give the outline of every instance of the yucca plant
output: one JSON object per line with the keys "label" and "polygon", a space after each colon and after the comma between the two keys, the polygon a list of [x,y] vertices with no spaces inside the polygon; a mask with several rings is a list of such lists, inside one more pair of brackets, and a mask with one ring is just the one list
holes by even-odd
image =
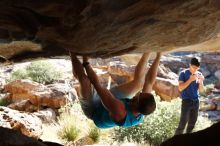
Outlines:
{"label": "yucca plant", "polygon": [[90,127],[92,128],[89,129],[89,136],[95,143],[99,142],[100,136],[100,130],[96,127],[94,125]]}
{"label": "yucca plant", "polygon": [[69,124],[71,125],[66,125],[62,127],[58,133],[58,136],[62,139],[67,140],[65,141],[70,141],[74,142],[78,136],[80,131],[78,130],[76,126]]}

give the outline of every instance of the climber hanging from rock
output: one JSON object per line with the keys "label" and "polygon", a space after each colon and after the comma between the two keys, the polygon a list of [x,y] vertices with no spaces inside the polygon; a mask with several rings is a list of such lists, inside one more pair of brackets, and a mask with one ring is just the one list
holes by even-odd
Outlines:
{"label": "climber hanging from rock", "polygon": [[135,69],[134,78],[130,81],[121,85],[114,87],[109,90],[106,88],[101,86],[98,77],[92,68],[86,56],[83,56],[83,62],[82,64],[74,53],[70,53],[72,64],[73,75],[77,78],[80,84],[80,88],[81,94],[79,98],[80,103],[83,111],[88,118],[94,121],[95,125],[100,128],[110,128],[116,126],[128,127],[136,125],[142,122],[145,115],[149,115],[155,110],[156,106],[155,102],[154,97],[151,93],[154,82],[157,75],[157,71],[160,61],[161,53],[159,52],[156,57],[153,63],[146,74],[146,68],[150,53],[148,52],[143,54]]}

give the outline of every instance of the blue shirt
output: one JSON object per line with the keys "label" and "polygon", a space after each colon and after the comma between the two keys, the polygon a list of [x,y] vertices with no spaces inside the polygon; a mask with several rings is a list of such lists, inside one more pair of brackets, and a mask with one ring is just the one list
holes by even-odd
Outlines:
{"label": "blue shirt", "polygon": [[[198,81],[194,80],[196,81],[191,82],[189,86],[184,89],[181,93],[181,96],[183,100],[188,99],[194,100],[198,100],[199,96],[199,85]],[[180,81],[186,82],[190,77],[191,75],[191,73],[189,69],[185,70],[184,70],[180,73],[179,80]],[[200,74],[202,73],[198,71],[194,74]]]}
{"label": "blue shirt", "polygon": [[128,105],[129,101],[129,99],[120,99],[124,104],[126,108],[126,116],[123,122],[116,122],[109,116],[109,112],[106,110],[102,104],[98,104],[100,105],[96,107],[96,108],[93,115],[93,120],[96,126],[100,128],[110,128],[115,126],[130,127],[138,124],[142,122],[144,118],[145,117],[141,114],[137,115],[139,116],[134,116],[131,112],[131,111]]}

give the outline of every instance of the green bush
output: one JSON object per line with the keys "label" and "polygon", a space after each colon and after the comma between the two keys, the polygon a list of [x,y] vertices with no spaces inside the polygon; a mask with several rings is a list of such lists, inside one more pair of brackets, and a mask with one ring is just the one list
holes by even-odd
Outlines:
{"label": "green bush", "polygon": [[129,141],[133,141],[139,143],[149,143],[154,145],[158,145],[165,140],[173,135],[178,123],[180,114],[179,112],[180,106],[180,102],[177,100],[170,102],[159,102],[159,97],[156,97],[157,107],[156,111],[152,114],[148,116],[145,117],[144,121],[140,124],[139,125],[128,128],[117,128],[115,131],[115,136],[116,140],[120,141],[120,142],[126,139]]}
{"label": "green bush", "polygon": [[0,106],[7,106],[9,104],[7,100],[4,98],[0,98]]}
{"label": "green bush", "polygon": [[10,78],[8,82],[20,79],[28,79],[29,78],[27,73],[26,69],[19,69],[13,72],[12,73]]}
{"label": "green bush", "polygon": [[[180,116],[181,102],[182,101],[178,99],[171,102],[159,102],[159,98],[157,97],[156,96],[157,107],[156,111],[152,114],[145,117],[144,121],[140,124],[139,125],[128,128],[115,128],[115,133],[114,137],[117,141],[121,142],[125,140],[125,139],[132,142],[133,141],[141,144],[145,144],[148,143],[155,146],[159,146],[162,142],[169,138],[173,136],[179,122]],[[197,122],[195,130],[200,130],[209,126],[210,126],[210,122],[208,119],[200,117]],[[206,123],[207,124],[202,124],[202,123]]]}
{"label": "green bush", "polygon": [[13,72],[11,76],[10,81],[13,81],[17,79],[30,79],[39,83],[47,84],[52,83],[52,82],[61,78],[62,74],[60,71],[58,72],[55,67],[50,63],[47,61],[37,61],[33,62],[24,69],[18,69],[17,71]]}
{"label": "green bush", "polygon": [[100,136],[100,130],[96,127],[94,125],[90,127],[93,127],[89,129],[89,136],[95,143],[99,142]]}

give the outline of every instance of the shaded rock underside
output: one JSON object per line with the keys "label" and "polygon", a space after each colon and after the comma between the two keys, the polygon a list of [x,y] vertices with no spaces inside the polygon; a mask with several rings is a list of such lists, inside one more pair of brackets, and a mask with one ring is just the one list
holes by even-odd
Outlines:
{"label": "shaded rock underside", "polygon": [[1,42],[8,42],[16,40],[29,40],[41,44],[43,47],[38,47],[34,50],[27,47],[20,49],[5,48],[0,47],[0,51],[1,57],[7,59],[19,57],[24,58],[39,56],[49,56],[66,54],[68,49],[80,55],[86,54],[92,57],[108,57],[128,53],[135,53],[147,51],[220,51],[220,1],[216,0],[119,0],[64,0],[60,1],[56,0],[0,0],[0,37]]}
{"label": "shaded rock underside", "polygon": [[195,146],[210,145],[208,146],[214,145],[218,145],[218,132],[220,129],[220,122],[217,122],[219,123],[214,124],[210,127],[200,131],[193,133],[189,134],[177,135],[161,144],[161,146]]}

